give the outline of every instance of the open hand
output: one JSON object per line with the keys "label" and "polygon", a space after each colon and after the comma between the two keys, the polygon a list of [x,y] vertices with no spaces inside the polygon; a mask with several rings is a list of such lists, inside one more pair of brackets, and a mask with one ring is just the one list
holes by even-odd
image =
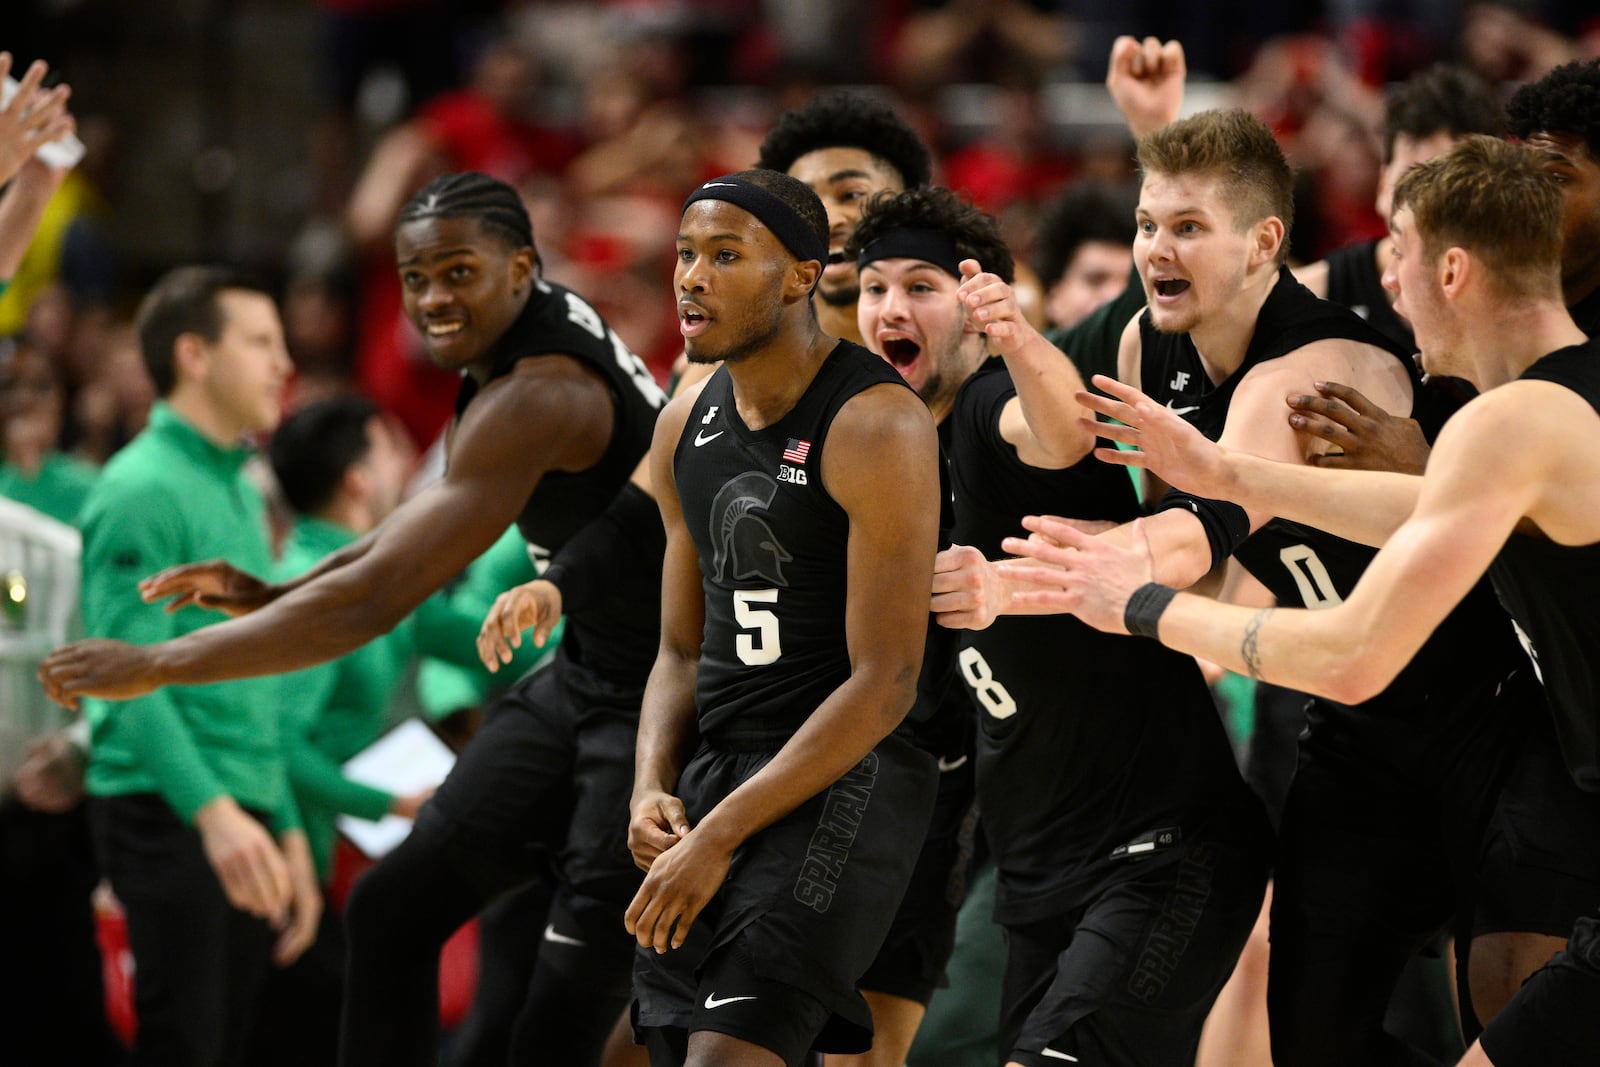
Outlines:
{"label": "open hand", "polygon": [[272,601],[282,592],[278,587],[262,581],[222,560],[211,560],[171,567],[142,580],[138,587],[144,603],[153,603],[168,597],[174,598],[164,606],[169,613],[193,605],[218,611],[233,617],[246,614]]}
{"label": "open hand", "polygon": [[1095,422],[1089,424],[1098,435],[1133,447],[1129,449],[1096,447],[1095,456],[1105,462],[1148,469],[1175,488],[1203,497],[1228,497],[1229,477],[1225,451],[1168,407],[1158,404],[1140,390],[1102,375],[1095,375],[1092,383],[1109,396],[1086,391],[1076,394],[1080,404],[1118,423]]}
{"label": "open hand", "polygon": [[1028,609],[1073,614],[1091,626],[1108,633],[1127,634],[1124,618],[1127,602],[1135,590],[1152,580],[1153,560],[1142,519],[1132,523],[1133,547],[1120,547],[1108,539],[1084,533],[1068,523],[1042,516],[1028,516],[1022,521],[1025,528],[1043,536],[1005,539],[1002,549],[1019,557],[998,565],[1007,578],[1032,588],[1013,590],[1013,600]]}
{"label": "open hand", "polygon": [[49,698],[66,708],[78,710],[80,698],[85,696],[113,700],[128,700],[152,692],[163,684],[158,676],[149,646],[138,646],[110,639],[89,639],[66,645],[50,653],[39,667],[38,676]]}
{"label": "open hand", "polygon": [[559,587],[544,579],[536,579],[499,595],[487,613],[477,640],[477,648],[481,661],[490,672],[497,672],[501,665],[511,663],[515,650],[521,647],[522,632],[531,628],[533,640],[537,647],[543,647],[562,615],[563,601]]}
{"label": "open hand", "polygon": [[[45,90],[40,86],[49,69],[43,60],[35,60],[18,80],[18,89],[4,107],[0,107],[0,184],[10,181],[41,146],[73,131],[75,123],[66,107],[70,91],[64,84]],[[0,79],[11,72],[13,60],[9,52],[0,52]]]}
{"label": "open hand", "polygon": [[1288,420],[1294,428],[1330,443],[1337,450],[1309,458],[1312,465],[1332,468],[1388,471],[1417,475],[1423,474],[1431,450],[1417,420],[1391,415],[1354,388],[1339,383],[1317,382],[1318,395],[1291,395],[1287,400],[1292,411]]}

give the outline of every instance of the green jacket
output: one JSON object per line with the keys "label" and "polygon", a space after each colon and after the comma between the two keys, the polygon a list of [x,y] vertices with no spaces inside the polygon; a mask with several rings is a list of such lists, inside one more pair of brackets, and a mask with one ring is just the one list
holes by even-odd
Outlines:
{"label": "green jacket", "polygon": [[[417,674],[417,696],[427,716],[437,721],[462,708],[477,707],[538,666],[545,663],[561,641],[565,619],[557,623],[543,649],[535,647],[527,633],[520,647],[514,650],[512,661],[491,675],[477,662],[468,669],[442,658],[424,658]],[[529,556],[527,543],[514,525],[481,556],[469,566],[450,594],[453,604],[482,621],[499,594],[539,576]]]}
{"label": "green jacket", "polygon": [[[347,814],[370,820],[382,819],[393,798],[389,793],[346,779],[341,765],[377,739],[390,720],[390,706],[412,660],[420,654],[438,656],[470,675],[488,676],[477,656],[475,642],[484,612],[441,592],[429,598],[390,632],[337,660],[282,677],[285,739],[289,773],[319,874],[325,880],[330,873],[337,815]],[[301,517],[292,533],[277,573],[286,580],[304,573],[331,553],[353,542],[357,535],[346,528],[315,518]]]}
{"label": "green jacket", "polygon": [[[83,620],[87,634],[146,645],[177,637],[222,620],[217,613],[193,607],[169,614],[161,604],[143,604],[137,589],[138,580],[177,563],[217,557],[258,576],[272,569],[263,500],[242,470],[250,452],[216,447],[159,401],[152,410],[148,427],[109,461],[81,510]],[[222,794],[269,816],[277,832],[299,827],[300,821],[289,787],[280,741],[280,680],[266,677],[199,686],[172,686],[126,702],[85,701],[93,738],[86,785],[92,794],[106,796],[153,792],[161,794],[184,821],[191,823],[197,810]]]}
{"label": "green jacket", "polygon": [[61,522],[71,524],[75,521],[91,487],[99,473],[93,466],[61,453],[54,452],[47,454],[37,474],[31,477],[17,467],[0,461],[0,495],[31,507]]}

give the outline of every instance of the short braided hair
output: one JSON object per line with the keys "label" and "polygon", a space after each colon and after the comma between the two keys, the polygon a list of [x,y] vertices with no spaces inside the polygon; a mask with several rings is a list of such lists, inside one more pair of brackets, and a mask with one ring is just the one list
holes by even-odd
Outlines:
{"label": "short braided hair", "polygon": [[476,218],[484,230],[500,238],[512,250],[528,247],[534,249],[536,263],[538,259],[531,220],[519,194],[509,184],[477,172],[460,172],[441,176],[431,181],[415,194],[401,209],[395,228],[426,218]]}

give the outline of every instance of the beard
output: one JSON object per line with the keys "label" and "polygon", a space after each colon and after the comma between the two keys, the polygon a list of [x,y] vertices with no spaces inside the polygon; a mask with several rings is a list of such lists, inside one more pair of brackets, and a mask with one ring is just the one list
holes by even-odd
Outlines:
{"label": "beard", "polygon": [[841,309],[852,308],[858,303],[860,296],[860,289],[859,280],[854,280],[837,288],[831,289],[824,283],[819,283],[814,294],[825,304],[831,307]]}

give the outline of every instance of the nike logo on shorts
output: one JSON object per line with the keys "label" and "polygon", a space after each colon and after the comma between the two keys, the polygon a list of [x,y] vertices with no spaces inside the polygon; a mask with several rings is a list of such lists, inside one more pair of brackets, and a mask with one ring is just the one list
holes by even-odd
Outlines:
{"label": "nike logo on shorts", "polygon": [[579,947],[586,947],[586,942],[557,932],[552,923],[547,925],[543,935],[544,940],[557,944]]}
{"label": "nike logo on shorts", "polygon": [[694,447],[700,447],[714,440],[722,435],[725,431],[720,431],[707,435],[702,431],[698,431],[694,440]]}
{"label": "nike logo on shorts", "polygon": [[966,764],[969,756],[963,755],[954,760],[949,760],[944,757],[939,757],[937,761],[937,768],[939,772],[944,773],[956,770]]}
{"label": "nike logo on shorts", "polygon": [[1071,1062],[1079,1062],[1078,1057],[1046,1047],[1041,1050],[1041,1055],[1047,1058],[1053,1058]]}
{"label": "nike logo on shorts", "polygon": [[757,999],[755,995],[723,997],[719,1000],[713,992],[708,994],[705,1004],[706,1009],[715,1009],[728,1004],[741,1001],[747,1001]]}

